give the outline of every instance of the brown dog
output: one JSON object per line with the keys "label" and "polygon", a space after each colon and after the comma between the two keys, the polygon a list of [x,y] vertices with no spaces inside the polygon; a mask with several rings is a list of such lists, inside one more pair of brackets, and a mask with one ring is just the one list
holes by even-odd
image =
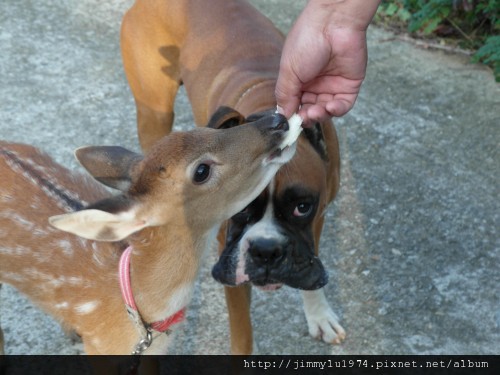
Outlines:
{"label": "brown dog", "polygon": [[[215,0],[207,1],[137,0],[123,19],[121,41],[125,71],[137,105],[138,130],[141,146],[146,151],[160,138],[170,132],[174,117],[173,111],[175,96],[180,85],[184,83],[197,125],[206,124],[213,114],[225,128],[254,120],[276,108],[274,93],[284,38],[271,22],[245,1]],[[339,155],[337,138],[333,124],[329,121],[304,131],[298,142],[296,156],[280,170],[272,183],[255,201],[225,224],[219,233],[222,256],[213,269],[214,278],[230,287],[225,288],[230,320],[232,353],[244,354],[252,352],[252,330],[250,318],[250,283],[267,290],[275,289],[284,284],[301,290],[310,334],[327,342],[338,343],[345,338],[345,333],[327,302],[322,288],[327,282],[327,275],[317,255],[326,206],[334,199],[339,187]]]}

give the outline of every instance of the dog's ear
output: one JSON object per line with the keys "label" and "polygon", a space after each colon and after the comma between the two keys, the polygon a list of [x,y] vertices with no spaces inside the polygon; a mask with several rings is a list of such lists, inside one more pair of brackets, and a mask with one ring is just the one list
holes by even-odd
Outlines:
{"label": "dog's ear", "polygon": [[245,120],[244,116],[237,111],[232,108],[225,106],[220,106],[216,111],[211,117],[207,125],[207,127],[215,129],[225,129],[233,127],[239,125],[244,124]]}
{"label": "dog's ear", "polygon": [[320,123],[315,123],[312,127],[308,127],[303,129],[303,134],[305,135],[309,142],[318,153],[323,160],[328,161],[329,159],[325,141],[323,133],[322,126]]}

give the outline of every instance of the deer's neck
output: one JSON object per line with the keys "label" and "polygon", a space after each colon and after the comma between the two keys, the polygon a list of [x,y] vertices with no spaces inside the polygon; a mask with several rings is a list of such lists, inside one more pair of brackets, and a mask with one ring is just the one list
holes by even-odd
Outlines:
{"label": "deer's neck", "polygon": [[171,225],[167,227],[155,227],[144,229],[139,235],[131,237],[130,244],[133,248],[130,263],[130,278],[135,301],[141,315],[146,322],[152,322],[164,319],[185,307],[189,302],[191,298],[200,263],[200,259],[211,240],[211,231],[193,233],[185,227]]}

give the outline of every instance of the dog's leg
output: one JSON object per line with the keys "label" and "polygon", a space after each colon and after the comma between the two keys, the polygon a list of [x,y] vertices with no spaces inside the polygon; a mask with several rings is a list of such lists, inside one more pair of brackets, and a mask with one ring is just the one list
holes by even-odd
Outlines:
{"label": "dog's leg", "polygon": [[309,330],[310,335],[315,338],[322,339],[324,342],[332,344],[340,344],[345,338],[345,332],[342,326],[338,322],[338,318],[328,304],[323,288],[313,291],[301,291],[304,305],[304,309]]}
{"label": "dog's leg", "polygon": [[145,153],[159,139],[168,134],[171,130],[174,118],[174,103],[176,94],[180,84],[179,60],[179,49],[176,43],[168,33],[164,32],[164,26],[154,24],[158,22],[158,17],[148,15],[152,12],[144,2],[136,2],[132,8],[125,14],[122,24],[121,33],[121,46],[124,69],[136,103],[138,134],[141,147]]}
{"label": "dog's leg", "polygon": [[[334,344],[339,344],[344,340],[346,335],[345,331],[338,321],[339,320],[337,316],[330,307],[325,295],[323,288],[312,291],[301,291],[306,318],[310,335],[315,338],[320,339],[327,343]],[[323,227],[324,217],[322,214],[318,219],[313,227],[315,242],[315,253],[318,257],[320,239]],[[333,199],[337,190],[336,184],[331,184],[333,190],[331,199]]]}
{"label": "dog's leg", "polygon": [[224,287],[229,316],[231,350],[231,354],[236,355],[243,355],[252,354],[253,348],[253,337],[250,313],[251,291],[251,284],[245,284],[235,287]]}

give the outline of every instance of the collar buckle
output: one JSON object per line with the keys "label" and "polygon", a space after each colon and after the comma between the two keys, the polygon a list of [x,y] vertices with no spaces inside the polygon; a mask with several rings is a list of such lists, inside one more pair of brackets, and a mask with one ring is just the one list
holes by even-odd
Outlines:
{"label": "collar buckle", "polygon": [[147,329],[147,333],[145,338],[141,339],[136,345],[132,353],[130,354],[135,355],[140,355],[147,349],[151,346],[153,339],[152,333],[150,329]]}

